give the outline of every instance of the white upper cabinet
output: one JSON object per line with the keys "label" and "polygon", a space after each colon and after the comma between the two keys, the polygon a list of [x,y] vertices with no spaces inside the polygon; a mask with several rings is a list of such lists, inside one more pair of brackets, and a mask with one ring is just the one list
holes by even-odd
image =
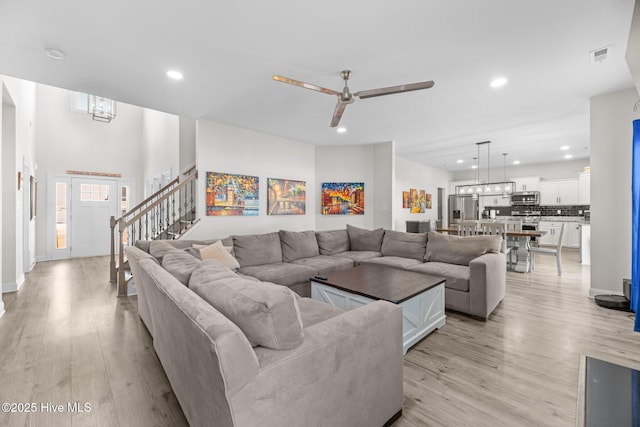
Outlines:
{"label": "white upper cabinet", "polygon": [[515,192],[534,191],[540,191],[540,177],[525,177],[523,178],[519,178],[511,179],[515,182],[516,186]]}
{"label": "white upper cabinet", "polygon": [[590,172],[579,173],[579,203],[583,205],[590,205]]}
{"label": "white upper cabinet", "polygon": [[580,203],[579,198],[579,184],[578,180],[564,180],[560,181],[544,181],[540,182],[540,205],[575,205]]}

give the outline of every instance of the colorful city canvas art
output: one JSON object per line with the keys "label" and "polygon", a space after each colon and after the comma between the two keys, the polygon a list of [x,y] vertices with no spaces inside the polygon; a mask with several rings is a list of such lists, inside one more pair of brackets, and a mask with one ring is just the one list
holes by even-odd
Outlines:
{"label": "colorful city canvas art", "polygon": [[206,216],[257,216],[259,213],[259,178],[255,176],[251,176],[216,172],[207,172],[206,201]]}
{"label": "colorful city canvas art", "polygon": [[267,178],[268,207],[267,212],[268,215],[304,215],[306,211],[306,182],[285,179]]}
{"label": "colorful city canvas art", "polygon": [[364,188],[364,183],[322,183],[322,189],[321,193],[322,201],[322,215],[364,215],[364,199],[365,195]]}

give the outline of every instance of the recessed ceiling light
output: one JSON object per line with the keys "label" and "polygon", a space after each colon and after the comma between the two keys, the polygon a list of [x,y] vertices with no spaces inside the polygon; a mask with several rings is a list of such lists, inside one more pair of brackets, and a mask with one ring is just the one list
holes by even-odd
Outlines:
{"label": "recessed ceiling light", "polygon": [[167,76],[172,79],[177,80],[181,80],[183,79],[183,75],[181,72],[174,70],[171,70],[167,71]]}
{"label": "recessed ceiling light", "polygon": [[516,160],[512,162],[514,163],[512,164],[517,165],[521,163],[519,160]]}
{"label": "recessed ceiling light", "polygon": [[504,77],[498,77],[491,81],[490,86],[493,88],[499,88],[503,86],[507,83],[508,80]]}
{"label": "recessed ceiling light", "polygon": [[565,157],[563,158],[567,159],[571,159],[573,156],[571,154],[567,154],[563,156]]}
{"label": "recessed ceiling light", "polygon": [[463,163],[465,161],[461,159],[458,159],[457,162],[459,164]]}
{"label": "recessed ceiling light", "polygon": [[52,59],[58,60],[62,59],[65,55],[65,53],[60,50],[53,48],[45,48],[44,50],[44,54],[48,57]]}
{"label": "recessed ceiling light", "polygon": [[335,130],[339,133],[344,133],[348,130],[344,127],[339,127]]}
{"label": "recessed ceiling light", "polygon": [[477,165],[472,165],[471,168],[473,169],[477,169]]}
{"label": "recessed ceiling light", "polygon": [[570,148],[570,146],[566,145],[563,146],[559,148],[564,151],[571,149]]}

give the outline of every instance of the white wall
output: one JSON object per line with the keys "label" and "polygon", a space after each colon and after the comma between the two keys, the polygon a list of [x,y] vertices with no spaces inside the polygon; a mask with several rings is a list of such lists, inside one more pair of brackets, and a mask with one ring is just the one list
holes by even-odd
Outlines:
{"label": "white wall", "polygon": [[[200,224],[189,234],[189,238],[215,238],[238,234],[266,233],[282,229],[298,231],[315,229],[315,215],[317,208],[316,180],[314,175],[315,157],[314,146],[227,125],[200,119],[197,123],[196,137],[197,167],[199,173],[197,206]],[[259,216],[206,216],[204,204],[207,172],[220,172],[258,176],[260,181],[259,196]],[[266,215],[267,205],[267,181],[268,177],[306,181],[306,215]]]}
{"label": "white wall", "polygon": [[92,120],[88,114],[71,111],[71,92],[63,89],[38,84],[36,89],[37,101],[37,156],[38,168],[36,176],[38,180],[38,204],[39,208],[36,224],[37,241],[36,256],[42,259],[46,257],[46,219],[49,214],[46,210],[47,174],[65,174],[67,170],[89,171],[121,174],[123,179],[133,179],[136,183],[136,195],[142,194],[144,160],[142,139],[142,108],[121,103],[118,104],[118,116],[110,123],[103,123]]}
{"label": "white wall", "polygon": [[630,31],[625,58],[634,80],[636,89],[640,94],[640,0],[636,0]]}
{"label": "white wall", "polygon": [[179,122],[179,117],[177,116],[153,110],[143,109],[142,120],[142,136],[143,152],[142,157],[144,165],[143,174],[145,186],[159,176],[167,171],[171,171],[171,178],[175,178],[180,173]]}
{"label": "white wall", "polygon": [[591,137],[591,294],[622,292],[622,278],[631,278],[631,215],[632,211],[631,196],[632,120],[640,118],[640,111],[633,112],[634,103],[638,100],[638,93],[634,88],[590,98],[591,123],[590,127]]}
{"label": "white wall", "polygon": [[[401,158],[396,158],[395,189],[393,200],[394,220],[395,229],[399,231],[406,231],[406,220],[418,221],[437,220],[438,205],[437,194],[438,187],[446,188],[445,200],[451,178],[451,173],[441,169],[430,167],[414,161]],[[427,193],[432,195],[432,209],[427,209],[425,213],[411,214],[407,208],[402,208],[402,192],[410,190],[412,188],[419,189],[424,189]],[[443,218],[447,217],[446,210],[446,206],[444,206]]]}
{"label": "white wall", "polygon": [[183,172],[188,168],[195,164],[196,160],[196,120],[184,117],[179,117],[179,171]]}
{"label": "white wall", "polygon": [[[12,159],[2,159],[4,163],[11,169],[8,173],[5,191],[11,193],[3,196],[3,205],[9,200],[9,207],[3,206],[4,211],[10,214],[10,222],[3,221],[3,225],[11,224],[14,228],[9,239],[2,238],[3,248],[2,254],[3,286],[3,291],[13,291],[20,287],[24,281],[25,264],[31,266],[35,259],[35,223],[23,217],[29,214],[29,207],[23,204],[24,191],[28,191],[29,177],[25,176],[22,189],[17,191],[17,171],[23,171],[23,165],[33,166],[35,157],[36,95],[35,84],[5,76],[0,76],[0,87],[2,85],[3,99],[15,105],[15,114],[12,119],[13,123],[12,137],[14,141],[10,151]],[[0,127],[5,128],[5,124],[0,122]]]}
{"label": "white wall", "polygon": [[395,184],[395,169],[396,159],[394,142],[374,144],[374,162],[373,166],[374,170],[373,176],[374,176],[373,188],[376,202],[374,206],[373,228],[379,228],[392,229],[394,224],[393,217],[393,199]]}
{"label": "white wall", "polygon": [[[578,179],[578,174],[583,171],[584,166],[589,166],[589,158],[584,159],[569,160],[561,162],[557,162],[541,164],[522,164],[515,166],[506,166],[506,175],[507,179],[511,179],[523,177],[534,177],[538,176],[545,180],[568,179]],[[476,171],[470,168],[468,170],[452,172],[452,181],[474,180]],[[493,167],[490,174],[492,181],[502,180],[504,175],[504,169],[502,166],[502,159],[500,159],[500,167]],[[486,181],[486,168],[481,168],[481,180]]]}

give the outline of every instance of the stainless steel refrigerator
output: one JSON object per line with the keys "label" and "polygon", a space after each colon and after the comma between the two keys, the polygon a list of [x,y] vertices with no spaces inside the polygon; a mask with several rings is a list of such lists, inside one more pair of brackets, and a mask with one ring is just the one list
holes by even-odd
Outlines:
{"label": "stainless steel refrigerator", "polygon": [[449,224],[456,224],[461,221],[470,220],[479,220],[479,200],[473,200],[472,195],[464,196],[450,195],[448,200]]}

